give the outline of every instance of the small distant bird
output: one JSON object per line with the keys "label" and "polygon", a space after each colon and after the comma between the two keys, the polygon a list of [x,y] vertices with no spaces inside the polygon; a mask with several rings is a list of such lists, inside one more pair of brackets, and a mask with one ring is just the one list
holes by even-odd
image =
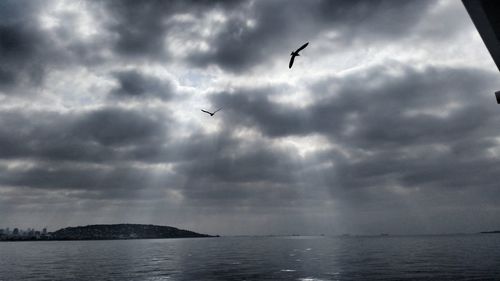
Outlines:
{"label": "small distant bird", "polygon": [[296,56],[300,56],[299,53],[302,50],[307,47],[307,46],[309,42],[307,42],[294,52],[291,53],[291,58],[289,64],[289,68],[291,68],[294,62],[294,60]]}
{"label": "small distant bird", "polygon": [[201,109],[201,111],[205,113],[210,114],[210,116],[214,116],[214,114],[222,109],[223,108],[218,108],[220,109],[215,110],[217,111],[211,112]]}

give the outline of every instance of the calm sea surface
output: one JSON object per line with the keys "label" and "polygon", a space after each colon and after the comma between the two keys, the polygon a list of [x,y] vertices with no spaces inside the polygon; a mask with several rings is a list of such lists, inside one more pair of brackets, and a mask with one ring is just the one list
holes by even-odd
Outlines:
{"label": "calm sea surface", "polygon": [[492,280],[500,280],[500,235],[486,235],[375,237],[229,237],[198,239],[181,239],[96,241],[0,242],[0,280],[305,280]]}

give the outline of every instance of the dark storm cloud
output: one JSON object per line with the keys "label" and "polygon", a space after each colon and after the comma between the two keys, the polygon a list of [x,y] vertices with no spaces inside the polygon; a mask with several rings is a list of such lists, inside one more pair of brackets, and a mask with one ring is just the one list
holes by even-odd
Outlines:
{"label": "dark storm cloud", "polygon": [[[372,68],[366,72],[342,79],[338,89],[324,90],[333,96],[320,101],[307,110],[311,117],[311,123],[316,129],[338,140],[365,148],[438,142],[456,139],[466,133],[470,135],[495,116],[491,114],[492,107],[478,111],[478,104],[489,104],[484,87],[492,87],[495,80],[492,73],[473,68],[442,68],[430,67],[420,70],[405,66],[398,66],[394,69],[390,66]],[[446,107],[454,104],[456,108],[450,108],[448,114]]]}
{"label": "dark storm cloud", "polygon": [[164,24],[165,16],[170,14],[172,9],[172,2],[168,1],[148,1],[144,2],[130,1],[108,1],[106,4],[115,21],[110,24],[109,29],[119,35],[115,44],[115,50],[120,54],[133,56],[145,54],[154,55],[162,55],[164,51],[164,47],[163,43],[166,30],[166,25]]}
{"label": "dark storm cloud", "polygon": [[[272,101],[270,93],[277,90],[262,88],[245,88],[237,90],[233,93],[225,92],[217,93],[212,96],[212,103],[226,107],[225,113],[231,116],[227,126],[238,126],[242,125],[256,128],[268,135],[274,137],[320,133],[338,141],[345,139],[348,143],[364,146],[379,146],[385,144],[406,143],[453,138],[466,131],[472,132],[483,122],[494,116],[484,110],[477,111],[476,105],[486,102],[487,97],[479,94],[486,85],[491,85],[495,79],[492,73],[473,68],[441,68],[431,67],[421,70],[397,63],[384,66],[376,66],[342,78],[334,77],[313,84],[309,89],[312,95],[318,93],[317,101],[307,107],[295,107]],[[448,105],[453,103],[457,106],[457,110],[450,109],[450,116],[439,116]],[[474,93],[476,99],[469,99]]]}
{"label": "dark storm cloud", "polygon": [[234,93],[224,92],[218,93],[212,96],[212,103],[217,104],[225,108],[225,114],[228,114],[231,121],[225,124],[230,127],[242,125],[252,127],[257,127],[269,136],[282,136],[300,133],[305,130],[306,134],[315,129],[308,129],[307,126],[308,121],[303,110],[288,105],[283,106],[270,100],[276,90],[272,88],[268,87],[266,88],[255,88],[239,89]]}
{"label": "dark storm cloud", "polygon": [[126,160],[130,158],[125,148],[136,149],[142,147],[155,146],[162,142],[167,136],[168,131],[163,123],[164,119],[152,113],[146,114],[138,111],[108,107],[92,111],[76,113],[32,112],[26,112],[22,113],[15,111],[2,112],[0,120],[0,142],[3,148],[0,152],[0,157],[10,159],[37,159],[49,161],[72,161],[95,162],[111,161],[121,159]]}
{"label": "dark storm cloud", "polygon": [[115,108],[107,108],[102,110],[94,111],[77,121],[74,128],[74,136],[79,138],[93,140],[104,146],[117,146],[138,143],[155,141],[156,138],[164,137],[165,129],[161,124],[162,120],[134,111]]}
{"label": "dark storm cloud", "polygon": [[[187,137],[169,138],[169,128],[163,125],[164,119],[159,115],[145,114],[134,110],[115,108],[102,108],[97,110],[75,113],[32,112],[25,114],[16,111],[2,112],[0,120],[0,130],[1,158],[11,160],[24,160],[21,165],[12,167],[2,166],[0,185],[53,190],[78,190],[83,192],[73,195],[84,198],[91,197],[95,199],[130,198],[142,191],[154,193],[166,188],[176,189],[189,200],[199,201],[202,194],[209,197],[210,204],[217,204],[218,200],[227,200],[227,204],[236,204],[240,200],[249,200],[244,197],[250,194],[256,195],[259,189],[254,189],[251,185],[276,186],[273,190],[273,198],[279,198],[278,193],[293,193],[290,189],[282,190],[283,186],[292,185],[296,175],[289,172],[300,170],[300,161],[294,150],[266,147],[266,143],[232,137],[230,132],[219,132],[208,134],[193,134]],[[162,172],[155,174],[154,170],[136,167],[138,163],[150,164],[155,163],[169,163],[174,165],[172,172]],[[282,195],[288,198],[293,195]]]}
{"label": "dark storm cloud", "polygon": [[[237,72],[243,72],[283,51],[287,54],[301,42],[313,40],[318,36],[324,37],[326,32],[336,32],[334,43],[337,47],[346,47],[353,44],[373,44],[387,40],[395,40],[411,36],[414,29],[418,27],[421,20],[428,12],[433,1],[393,1],[389,0],[371,1],[316,1],[312,2],[290,1],[157,1],[151,1],[111,1],[97,2],[104,5],[109,18],[105,22],[104,27],[110,32],[113,42],[111,48],[112,52],[126,58],[143,58],[155,60],[171,58],[165,43],[177,36],[182,36],[194,42],[205,42],[210,46],[208,51],[191,50],[187,55],[186,59],[193,64],[202,67],[212,64],[217,65],[226,70]],[[202,20],[202,16],[216,10],[225,16],[225,20],[220,30],[208,25],[206,27],[213,30],[208,38],[191,31],[191,25]],[[192,15],[196,20],[190,23],[182,23],[171,20],[177,15]]]}
{"label": "dark storm cloud", "polygon": [[[139,3],[135,1],[117,1],[77,2],[78,8],[89,13],[91,23],[84,23],[77,21],[83,16],[74,11],[52,11],[53,2],[21,1],[8,1],[0,3],[0,94],[20,96],[34,86],[41,86],[50,71],[78,67],[91,67],[115,63],[117,59],[126,59],[145,58],[155,60],[169,58],[164,42],[168,37],[169,30],[176,24],[170,22],[172,16],[178,13],[200,14],[212,9],[225,9],[239,5],[238,1],[220,1],[216,2],[202,1],[146,1]],[[43,27],[41,15],[50,10],[50,15],[57,24],[49,28]],[[85,35],[79,34],[80,29],[94,29],[99,30],[98,34]],[[130,93],[125,89],[121,93]],[[122,81],[126,79],[122,73]],[[20,89],[20,85],[27,88]]]}
{"label": "dark storm cloud", "polygon": [[[355,42],[359,45],[371,45],[388,40],[394,40],[409,37],[419,22],[428,11],[432,2],[428,1],[317,1],[313,2],[293,1],[255,1],[250,9],[243,9],[244,16],[239,15],[237,10],[227,15],[228,19],[223,29],[216,34],[210,42],[211,51],[194,54],[189,58],[194,64],[202,66],[209,64],[215,64],[229,71],[243,72],[279,53],[285,57],[291,51],[305,41],[315,41],[317,37],[325,37],[324,32],[335,32],[334,48],[349,47]],[[250,19],[254,24],[247,24]]]}
{"label": "dark storm cloud", "polygon": [[[196,42],[207,41],[211,49],[207,52],[190,51],[185,59],[199,66],[214,64],[228,70],[241,72],[296,45],[296,41],[308,40],[330,29],[340,33],[338,45],[360,37],[373,42],[375,38],[404,36],[417,23],[428,8],[428,1],[413,1],[401,3],[397,1],[358,1],[354,2],[334,1],[320,1],[307,5],[301,2],[259,1],[253,3],[241,1],[118,1],[86,2],[80,5],[93,15],[94,24],[104,29],[102,33],[86,39],[79,38],[74,32],[78,25],[75,20],[78,16],[69,12],[56,14],[61,24],[51,30],[41,29],[40,15],[46,7],[35,1],[3,1],[0,22],[0,90],[7,94],[26,92],[14,90],[21,85],[40,85],[50,70],[68,67],[72,65],[84,65],[88,66],[112,62],[117,55],[123,59],[146,58],[152,60],[165,59],[170,57],[165,44],[179,33]],[[189,24],[182,29],[182,23],[171,20],[175,15],[188,14],[197,18],[211,11],[219,11],[228,18],[223,27],[208,38],[202,38],[197,34],[190,31]],[[152,85],[131,73],[114,74],[122,86],[114,94],[135,95],[140,91],[139,86],[131,84],[134,80],[139,83]],[[254,21],[254,26],[248,25],[248,20]]]}
{"label": "dark storm cloud", "polygon": [[[289,166],[288,170],[301,175],[300,180],[294,179],[295,182],[304,182],[309,186],[324,186],[331,189],[332,195],[345,201],[368,202],[375,200],[391,200],[395,198],[387,188],[394,186],[405,189],[423,188],[427,190],[460,189],[470,191],[475,188],[489,193],[497,173],[496,159],[491,156],[490,150],[499,147],[494,138],[500,134],[495,124],[500,122],[490,96],[496,80],[492,73],[473,68],[430,67],[419,69],[396,63],[373,67],[341,78],[333,77],[311,84],[310,93],[318,93],[318,97],[310,106],[296,107],[275,102],[272,98],[283,87],[269,88],[245,88],[213,95],[212,103],[224,106],[227,118],[225,124],[227,130],[239,130],[246,127],[254,128],[271,138],[294,136],[323,135],[338,146],[340,150],[321,150],[301,160],[303,167]],[[370,188],[376,188],[379,194],[371,194]],[[467,197],[456,199],[465,202]],[[426,202],[437,202],[430,199]],[[454,108],[446,108],[454,104]]]}
{"label": "dark storm cloud", "polygon": [[44,76],[44,64],[43,57],[50,53],[49,41],[43,35],[36,21],[36,15],[41,6],[39,2],[31,1],[2,1],[0,7],[0,90],[8,94],[10,89],[17,84],[22,83],[39,84]]}
{"label": "dark storm cloud", "polygon": [[0,3],[0,94],[12,96],[22,96],[28,93],[32,93],[31,89],[43,86],[49,73],[54,70],[85,66],[98,63],[102,64],[109,55],[104,55],[108,39],[102,36],[95,36],[90,39],[79,38],[75,31],[78,27],[75,19],[79,15],[68,13],[58,13],[53,20],[61,23],[51,28],[45,28],[42,23],[42,15],[54,6],[54,1],[15,1],[7,0]]}
{"label": "dark storm cloud", "polygon": [[[322,93],[313,104],[302,108],[295,108],[271,100],[262,92],[273,93],[268,89],[240,89],[230,93],[225,92],[213,95],[213,103],[225,106],[228,119],[226,126],[233,129],[248,127],[256,129],[272,138],[321,134],[340,147],[341,151],[327,149],[310,156],[301,163],[313,168],[303,173],[310,185],[327,185],[336,196],[341,197],[359,188],[378,187],[384,193],[384,188],[395,186],[406,188],[429,187],[435,190],[452,188],[459,189],[490,189],[498,172],[491,150],[499,148],[495,139],[500,133],[497,125],[500,119],[496,112],[491,95],[495,85],[495,78],[492,73],[473,68],[430,67],[419,69],[397,64],[372,68],[340,78],[329,78],[311,85],[310,91]],[[367,195],[357,192],[358,199]],[[321,167],[321,163],[330,165]]]}
{"label": "dark storm cloud", "polygon": [[264,141],[248,140],[244,138],[230,137],[228,132],[207,135],[196,135],[191,138],[182,140],[183,145],[174,145],[173,151],[188,151],[174,167],[174,173],[184,179],[176,184],[176,188],[183,196],[185,204],[201,207],[220,208],[237,208],[243,206],[261,208],[276,208],[291,205],[298,197],[297,185],[301,183],[300,174],[303,168],[300,158],[295,150],[290,148],[273,147]]}
{"label": "dark storm cloud", "polygon": [[143,57],[155,59],[161,58],[165,59],[170,55],[164,51],[166,47],[164,43],[172,26],[168,21],[175,13],[187,13],[198,15],[203,13],[210,9],[237,6],[240,1],[159,1],[153,0],[137,2],[139,1],[117,0],[119,1],[103,1],[111,18],[106,26],[117,38],[113,45],[113,50],[117,53],[126,57]]}
{"label": "dark storm cloud", "polygon": [[361,0],[349,1],[335,0],[333,1],[325,0],[319,2],[317,6],[313,6],[312,11],[313,17],[317,19],[321,24],[331,25],[333,30],[340,31],[342,39],[340,42],[344,41],[349,42],[359,37],[362,41],[371,40],[384,41],[388,39],[394,39],[409,36],[430,9],[437,2],[427,1],[417,1],[377,0],[373,1]]}
{"label": "dark storm cloud", "polygon": [[[299,161],[296,157],[295,151],[289,151],[263,147],[263,143],[249,144],[240,140],[240,145],[224,151],[219,151],[208,156],[195,159],[193,161],[185,162],[177,166],[177,171],[182,174],[186,174],[188,178],[193,177],[199,179],[206,179],[210,180],[214,183],[230,182],[237,183],[256,183],[260,182],[279,183],[290,183],[294,177],[290,172],[296,170],[299,166]],[[245,149],[244,145],[251,146]]]}
{"label": "dark storm cloud", "polygon": [[[0,186],[26,187],[34,189],[79,191],[68,196],[96,199],[133,199],[139,192],[142,198],[156,198],[164,192],[164,188],[172,187],[177,177],[166,171],[158,174],[153,170],[138,166],[140,162],[152,162],[149,158],[139,157],[135,155],[140,151],[155,147],[161,148],[163,143],[168,141],[168,127],[163,123],[169,120],[160,114],[113,107],[105,107],[88,111],[62,113],[39,111],[4,111],[0,113],[0,158],[4,160],[13,161],[20,160],[21,165],[0,164]],[[162,161],[167,159],[155,157],[155,161]]]}
{"label": "dark storm cloud", "polygon": [[169,188],[175,176],[163,171],[161,174],[156,174],[150,170],[138,168],[119,166],[115,167],[69,166],[63,166],[40,163],[40,165],[28,168],[10,168],[0,167],[1,174],[0,179],[0,184],[6,186],[27,187],[36,189],[53,190],[82,191],[74,193],[74,196],[82,198],[103,199],[130,199],[141,193],[140,199],[146,199],[144,194],[150,194],[147,198],[151,199],[155,196],[161,195],[165,189]]}
{"label": "dark storm cloud", "polygon": [[124,98],[156,97],[163,100],[167,100],[173,97],[174,93],[173,87],[170,81],[165,81],[155,77],[148,76],[136,70],[130,70],[113,73],[119,85],[111,91],[111,96],[115,97]]}

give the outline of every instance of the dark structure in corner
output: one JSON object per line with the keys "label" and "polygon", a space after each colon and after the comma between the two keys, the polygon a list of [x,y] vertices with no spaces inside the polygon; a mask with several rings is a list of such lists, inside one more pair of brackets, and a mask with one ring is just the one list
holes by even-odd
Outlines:
{"label": "dark structure in corner", "polygon": [[[462,0],[462,1],[474,24],[486,46],[499,70],[500,70],[500,1],[496,0]],[[497,103],[500,104],[500,91],[495,92]]]}

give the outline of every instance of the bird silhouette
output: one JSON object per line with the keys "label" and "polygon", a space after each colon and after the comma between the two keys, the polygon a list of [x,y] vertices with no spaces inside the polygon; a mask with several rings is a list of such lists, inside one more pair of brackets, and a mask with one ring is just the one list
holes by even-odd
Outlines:
{"label": "bird silhouette", "polygon": [[214,114],[222,109],[223,108],[218,108],[220,109],[215,110],[217,111],[211,112],[201,109],[201,111],[210,115],[210,116],[214,116]]}
{"label": "bird silhouette", "polygon": [[307,42],[295,51],[291,53],[291,58],[289,64],[289,68],[291,68],[294,62],[294,60],[296,56],[300,56],[299,53],[302,50],[307,47],[307,46],[309,42]]}

